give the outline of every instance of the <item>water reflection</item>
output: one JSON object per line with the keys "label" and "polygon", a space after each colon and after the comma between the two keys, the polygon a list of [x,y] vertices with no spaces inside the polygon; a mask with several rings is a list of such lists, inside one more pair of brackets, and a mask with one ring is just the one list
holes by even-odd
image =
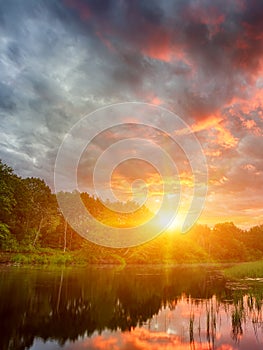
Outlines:
{"label": "water reflection", "polygon": [[62,270],[9,268],[5,267],[0,270],[0,312],[1,328],[0,349],[17,350],[30,348],[34,350],[59,349],[75,350],[84,349],[219,349],[262,349],[263,341],[262,288],[260,282],[249,286],[228,284],[215,269],[201,267],[193,268],[185,267],[164,269],[158,268],[129,268],[119,271],[113,268],[67,269]]}

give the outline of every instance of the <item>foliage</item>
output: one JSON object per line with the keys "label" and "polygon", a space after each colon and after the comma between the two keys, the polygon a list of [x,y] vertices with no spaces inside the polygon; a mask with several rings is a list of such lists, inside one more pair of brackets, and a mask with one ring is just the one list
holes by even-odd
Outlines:
{"label": "foliage", "polygon": [[17,242],[10,232],[8,225],[1,223],[0,224],[0,248],[3,250],[16,250],[17,248]]}
{"label": "foliage", "polygon": [[[207,226],[196,225],[187,235],[182,235],[178,232],[167,232],[153,240],[143,245],[127,249],[112,249],[96,245],[82,238],[65,220],[59,208],[56,198],[44,181],[38,178],[21,178],[15,174],[12,169],[0,161],[0,250],[19,253],[11,258],[13,262],[24,263],[85,264],[116,264],[124,266],[126,264],[162,264],[210,262],[233,262],[250,261],[263,259],[263,225],[256,226],[247,231],[240,229],[230,222],[217,224],[212,229]],[[65,209],[64,215],[74,215],[78,227],[88,228],[92,235],[103,234],[108,234],[108,231],[102,232],[99,226],[90,222],[79,199],[79,205],[74,205],[76,196],[81,199],[88,211],[99,220],[108,225],[116,227],[129,227],[132,222],[140,223],[150,218],[152,214],[144,205],[140,209],[135,202],[128,202],[123,204],[119,202],[111,203],[112,210],[108,209],[103,202],[87,193],[74,192],[62,192],[58,194],[59,201],[63,201]],[[132,213],[126,214],[122,211],[133,211]],[[42,250],[51,249],[47,253]]]}
{"label": "foliage", "polygon": [[16,254],[11,257],[11,262],[16,264],[29,265],[66,265],[71,264],[74,262],[71,254],[69,253],[64,254],[63,252],[57,252],[55,249],[54,251],[50,250],[45,251],[41,249],[39,250],[31,251],[30,253],[22,252]]}

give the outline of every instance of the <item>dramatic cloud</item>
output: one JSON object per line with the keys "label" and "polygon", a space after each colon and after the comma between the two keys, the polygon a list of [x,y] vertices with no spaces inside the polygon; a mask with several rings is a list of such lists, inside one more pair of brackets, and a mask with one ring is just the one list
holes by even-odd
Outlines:
{"label": "dramatic cloud", "polygon": [[[56,156],[62,140],[71,127],[85,115],[101,107],[119,102],[134,101],[148,102],[171,110],[188,123],[200,141],[208,161],[209,175],[208,203],[203,218],[221,216],[225,219],[236,219],[240,224],[261,223],[263,216],[263,162],[262,139],[263,119],[263,3],[259,0],[199,0],[107,1],[85,0],[25,1],[12,0],[0,2],[0,69],[1,73],[0,92],[0,129],[1,159],[10,165],[22,176],[40,176],[53,188],[53,173]],[[93,141],[80,161],[86,166],[86,173],[80,170],[80,181],[90,180],[93,166],[101,152],[115,142],[128,136],[127,130],[119,128],[117,138],[108,131]],[[171,153],[181,172],[184,183],[190,185],[190,171],[182,154],[158,135],[148,130],[139,132],[139,136],[160,144]],[[119,189],[128,174],[133,181],[140,166],[120,167],[114,174],[115,187]],[[145,167],[141,174],[143,179],[155,182],[158,176]],[[124,117],[124,122],[129,122],[134,116],[130,115]],[[138,132],[135,127],[130,133]],[[151,153],[150,147],[144,151]]]}

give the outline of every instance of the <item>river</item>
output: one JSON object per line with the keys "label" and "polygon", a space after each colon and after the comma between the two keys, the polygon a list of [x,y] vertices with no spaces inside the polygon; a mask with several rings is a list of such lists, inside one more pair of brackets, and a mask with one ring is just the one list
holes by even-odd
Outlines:
{"label": "river", "polygon": [[70,267],[66,268],[1,266],[0,271],[0,315],[1,325],[0,350],[54,350],[58,349],[73,350],[87,349],[132,350],[209,349],[228,350],[232,349],[257,350],[263,348],[263,324],[262,301],[263,288],[261,280],[228,282],[217,267],[202,265],[198,266],[181,266],[169,267],[147,266],[118,268],[101,266],[86,268]]}

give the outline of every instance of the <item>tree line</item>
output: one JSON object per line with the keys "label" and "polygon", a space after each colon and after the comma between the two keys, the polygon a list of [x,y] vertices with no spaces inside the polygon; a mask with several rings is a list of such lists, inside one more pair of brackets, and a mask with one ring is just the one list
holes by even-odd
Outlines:
{"label": "tree line", "polygon": [[[242,230],[230,222],[217,224],[212,228],[198,224],[186,235],[166,233],[143,245],[128,249],[114,249],[98,246],[86,240],[77,233],[65,220],[58,205],[56,196],[43,180],[34,177],[22,178],[16,175],[12,168],[0,161],[0,251],[18,252],[48,248],[63,252],[75,252],[78,259],[83,259],[89,263],[101,262],[155,263],[215,261],[245,261],[263,259],[263,225],[254,226],[248,230]],[[125,204],[132,213],[125,214],[121,212],[122,203],[114,203],[112,211],[102,201],[86,193],[80,193],[83,203],[92,215],[105,224],[117,227],[129,227],[133,222],[139,223],[150,218],[153,214],[144,206],[137,208],[136,203],[130,202]],[[76,192],[64,192],[60,194],[65,202],[68,202],[68,210],[78,211],[78,209],[72,206]],[[91,225],[95,235],[100,228]],[[116,214],[115,209],[121,211]]]}

